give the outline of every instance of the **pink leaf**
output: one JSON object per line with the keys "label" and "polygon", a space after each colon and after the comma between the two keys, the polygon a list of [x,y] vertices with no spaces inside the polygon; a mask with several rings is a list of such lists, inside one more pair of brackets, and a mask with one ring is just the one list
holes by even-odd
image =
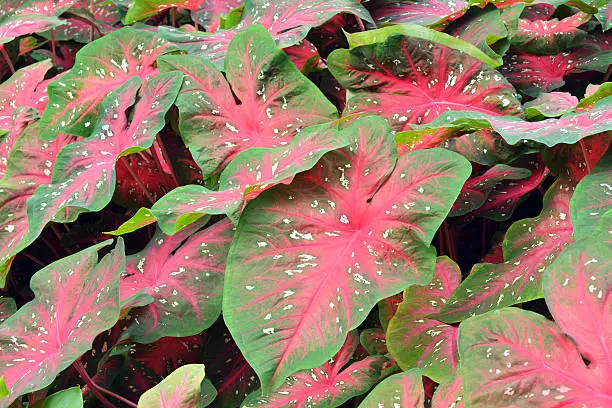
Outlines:
{"label": "pink leaf", "polygon": [[452,378],[445,381],[438,386],[432,400],[432,408],[464,408],[465,404],[463,398],[463,392],[461,376],[458,370],[452,377]]}
{"label": "pink leaf", "polygon": [[153,388],[143,393],[138,402],[138,408],[147,408],[151,407],[168,408],[195,408],[203,406],[200,386],[204,379],[205,373],[203,364],[191,364],[180,367]]}
{"label": "pink leaf", "polygon": [[339,406],[353,397],[361,394],[370,389],[376,382],[380,374],[380,369],[386,358],[382,356],[373,356],[347,365],[358,345],[358,337],[352,332],[338,353],[330,360],[319,367],[298,372],[289,377],[281,386],[273,391],[267,396],[259,396],[257,392],[246,400],[243,406],[248,408],[261,406],[271,408],[278,408],[290,406],[306,406],[310,405],[333,406]]}
{"label": "pink leaf", "polygon": [[89,349],[95,336],[113,326],[119,318],[119,275],[124,266],[123,244],[120,238],[115,249],[98,263],[98,250],[111,242],[107,241],[55,262],[37,272],[32,278],[30,284],[35,296],[34,300],[25,305],[0,326],[0,367],[10,392],[10,396],[0,401],[0,407],[7,407],[15,398],[26,393],[44,388],[53,382],[56,375],[70,365]]}
{"label": "pink leaf", "polygon": [[420,370],[416,369],[412,369],[392,376],[387,378],[377,385],[360,404],[358,408],[393,408],[397,407],[408,408],[424,408],[425,398],[421,374]]}
{"label": "pink leaf", "polygon": [[460,17],[466,12],[469,7],[468,1],[464,0],[455,1],[449,0],[426,0],[406,1],[384,0],[372,0],[366,3],[368,8],[371,12],[373,17],[378,24],[387,23],[401,24],[402,23],[409,23],[427,26],[443,25]]}
{"label": "pink leaf", "polygon": [[132,324],[126,329],[125,336],[140,343],[149,343],[165,336],[182,337],[199,333],[210,326],[218,317],[221,310],[221,297],[226,257],[233,234],[233,224],[226,219],[202,231],[197,232],[203,223],[198,223],[172,236],[167,236],[158,231],[144,250],[127,258],[126,270],[121,279],[121,297],[122,303],[144,291],[153,298],[153,302],[146,306],[134,309],[130,312]]}
{"label": "pink leaf", "polygon": [[390,322],[387,331],[387,344],[390,352],[400,366],[404,369],[419,367],[426,376],[437,382],[442,382],[451,376],[458,363],[457,348],[456,341],[458,328],[428,317],[428,315],[438,313],[453,291],[458,286],[461,279],[461,272],[456,264],[447,257],[439,257],[437,261],[434,278],[428,286],[412,286],[404,292],[404,301],[400,304],[397,312]]}
{"label": "pink leaf", "polygon": [[242,215],[228,260],[224,298],[224,318],[237,343],[262,380],[264,390],[274,388],[295,371],[315,367],[334,354],[344,341],[349,330],[358,326],[378,301],[399,292],[414,283],[426,284],[431,280],[435,258],[429,244],[470,172],[470,164],[457,154],[442,149],[430,149],[405,154],[396,162],[395,146],[386,123],[381,118],[365,117],[355,121],[344,130],[351,140],[348,147],[325,156],[314,169],[297,176],[290,186],[278,186],[265,192],[250,204]]}
{"label": "pink leaf", "polygon": [[514,90],[500,74],[465,53],[417,38],[392,34],[385,42],[361,46],[348,50],[337,50],[331,53],[328,59],[329,69],[342,85],[355,95],[347,103],[345,113],[377,114],[386,118],[392,129],[398,131],[410,129],[410,124],[428,123],[448,110],[470,110],[491,115],[519,115],[523,113]]}
{"label": "pink leaf", "polygon": [[530,52],[536,54],[551,54],[569,49],[576,46],[587,34],[583,31],[577,28],[590,20],[591,16],[583,12],[579,12],[571,16],[563,19],[542,20],[536,19],[526,20],[520,19],[518,23],[518,32],[512,39],[512,44],[515,48],[524,52]]}

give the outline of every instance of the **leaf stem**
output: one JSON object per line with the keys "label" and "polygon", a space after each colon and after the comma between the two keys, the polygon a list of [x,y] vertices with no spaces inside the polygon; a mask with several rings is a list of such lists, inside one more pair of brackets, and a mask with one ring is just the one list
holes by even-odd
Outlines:
{"label": "leaf stem", "polygon": [[365,27],[363,23],[363,22],[360,17],[356,16],[355,17],[356,21],[359,28],[361,32],[366,31]]}
{"label": "leaf stem", "polygon": [[56,50],[55,37],[55,33],[54,29],[52,29],[50,30],[51,42],[51,46],[52,58],[53,66],[56,66],[57,61]]}
{"label": "leaf stem", "polygon": [[100,389],[98,389],[102,387],[97,386],[88,374],[85,368],[80,360],[76,360],[72,365],[86,384],[89,386],[94,394],[103,405],[108,408],[115,408],[115,406],[103,396]]}
{"label": "leaf stem", "polygon": [[15,72],[15,69],[9,56],[4,47],[4,44],[0,44],[0,54],[1,52],[3,56],[6,61],[9,68],[12,74],[16,73]]}
{"label": "leaf stem", "polygon": [[197,10],[194,10],[193,13],[193,18],[195,30],[197,31],[199,30],[198,26],[197,15]]}
{"label": "leaf stem", "polygon": [[586,145],[585,147],[584,139],[580,139],[579,142],[581,149],[582,152],[585,160],[585,164],[589,174],[592,170],[591,164],[589,162],[589,158],[587,152]]}
{"label": "leaf stem", "polygon": [[171,8],[170,11],[171,21],[171,25],[174,27],[176,27],[176,8]]}
{"label": "leaf stem", "polygon": [[130,166],[124,161],[126,160],[122,160],[120,161],[137,184],[141,189],[142,190],[144,195],[150,203],[151,205],[155,203],[155,199],[152,197],[150,193],[146,187],[134,172]]}
{"label": "leaf stem", "polygon": [[37,264],[44,268],[46,265],[43,261],[25,251],[20,252],[26,257]]}
{"label": "leaf stem", "polygon": [[[166,163],[170,171],[170,174],[177,187],[180,186],[178,179],[175,172],[164,144],[159,134],[156,137],[154,144],[156,144],[161,154],[162,158]],[[154,155],[157,159],[157,151],[158,150],[154,149]]]}

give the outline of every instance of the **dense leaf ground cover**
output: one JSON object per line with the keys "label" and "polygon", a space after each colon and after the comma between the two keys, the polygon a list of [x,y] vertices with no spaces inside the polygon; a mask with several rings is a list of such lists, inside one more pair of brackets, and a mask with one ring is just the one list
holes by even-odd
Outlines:
{"label": "dense leaf ground cover", "polygon": [[0,407],[62,408],[93,407],[184,408],[295,407],[425,408],[557,407],[612,408],[612,111],[612,5],[607,0],[369,0],[246,0],[3,0],[0,11]]}

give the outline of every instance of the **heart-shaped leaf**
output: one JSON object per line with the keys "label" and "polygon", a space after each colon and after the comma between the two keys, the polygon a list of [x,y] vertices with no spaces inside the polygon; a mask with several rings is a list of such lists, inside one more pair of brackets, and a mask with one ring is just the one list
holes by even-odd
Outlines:
{"label": "heart-shaped leaf", "polygon": [[394,131],[408,130],[410,124],[428,123],[448,110],[472,110],[492,115],[520,115],[522,110],[512,86],[497,72],[465,53],[431,42],[408,36],[391,35],[384,42],[361,46],[348,50],[337,50],[331,53],[328,59],[329,69],[342,85],[354,95],[347,103],[344,114],[375,114],[385,117]]}
{"label": "heart-shaped leaf", "polygon": [[145,30],[137,30],[130,27],[125,27],[83,47],[77,54],[74,66],[65,76],[49,85],[49,104],[41,119],[40,136],[44,139],[53,139],[60,131],[79,136],[89,136],[105,111],[101,107],[101,103],[111,92],[115,91],[132,78],[139,77],[144,82],[157,75],[156,60],[158,56],[173,51],[172,47],[153,33]]}
{"label": "heart-shaped leaf", "polygon": [[437,382],[442,382],[451,376],[458,363],[456,343],[458,328],[434,319],[429,319],[428,315],[438,313],[461,279],[461,272],[456,264],[450,259],[446,257],[440,257],[437,261],[434,277],[430,284],[426,286],[412,286],[404,292],[404,301],[400,304],[396,314],[391,320],[387,332],[387,345],[392,356],[403,369],[419,367],[424,375]]}
{"label": "heart-shaped leaf", "polygon": [[574,188],[560,180],[551,186],[544,199],[544,208],[538,217],[515,222],[506,233],[503,245],[505,262],[501,265],[488,263],[476,264],[469,275],[450,296],[440,312],[430,316],[448,323],[458,322],[474,314],[481,314],[491,310],[542,297],[541,285],[542,275],[555,259],[572,240],[572,226],[570,220],[570,201]]}
{"label": "heart-shaped leaf", "polygon": [[[266,30],[257,26],[240,33],[231,42],[226,60],[226,81],[224,75],[203,59],[190,56],[174,56],[161,58],[159,64],[162,71],[180,71],[186,76],[176,103],[180,112],[180,134],[206,177],[228,164],[240,151],[253,147],[276,147],[288,144],[297,133],[306,126],[327,122],[337,117],[337,110],[325,97],[293,64],[285,53],[276,47],[272,38]],[[227,97],[233,93],[240,102]]]}
{"label": "heart-shaped leaf", "polygon": [[200,232],[201,222],[172,236],[167,236],[159,230],[144,250],[127,258],[126,270],[121,280],[121,297],[122,303],[144,291],[154,299],[150,304],[130,311],[131,323],[123,335],[141,343],[149,343],[166,336],[183,337],[199,333],[210,326],[218,317],[221,311],[221,299],[225,262],[233,234],[233,224],[228,220],[223,220]]}
{"label": "heart-shaped leaf", "polygon": [[241,218],[228,260],[224,299],[224,318],[237,343],[261,379],[264,390],[273,389],[294,372],[318,366],[338,351],[350,330],[358,326],[379,300],[399,292],[411,284],[427,284],[431,280],[435,261],[434,249],[429,246],[435,232],[450,209],[470,171],[470,164],[459,155],[445,150],[433,149],[406,153],[398,161],[391,133],[382,119],[367,117],[355,121],[344,130],[351,140],[348,147],[325,156],[313,170],[298,175],[290,186],[278,186],[265,192],[248,205]]}
{"label": "heart-shaped leaf", "polygon": [[32,278],[30,284],[35,297],[0,325],[0,367],[10,392],[9,397],[0,400],[0,407],[7,407],[19,396],[45,387],[53,382],[56,375],[70,365],[89,349],[95,336],[113,326],[119,318],[119,276],[125,265],[123,243],[120,238],[116,248],[98,263],[98,250],[110,244],[109,240],[55,262],[37,272]]}

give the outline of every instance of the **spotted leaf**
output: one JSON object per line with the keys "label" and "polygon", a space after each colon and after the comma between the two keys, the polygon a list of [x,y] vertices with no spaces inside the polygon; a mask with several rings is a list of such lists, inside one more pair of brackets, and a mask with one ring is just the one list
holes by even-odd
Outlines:
{"label": "spotted leaf", "polygon": [[[512,116],[497,117],[473,111],[453,112],[447,112],[430,123],[419,126],[413,126],[414,130],[444,128],[459,131],[470,131],[480,129],[492,129],[499,133],[509,144],[514,145],[525,140],[535,141],[550,147],[561,143],[573,144],[584,138],[595,134],[612,130],[612,95],[600,100],[590,109],[586,111],[575,111],[568,113],[557,119],[552,118],[534,122],[526,121]],[[401,133],[396,137],[401,140]]]}
{"label": "spotted leaf", "polygon": [[183,186],[175,189],[163,197],[152,206],[151,212],[158,221],[161,229],[168,234],[173,234],[189,223],[206,214],[227,214],[236,222],[247,200],[253,199],[268,188],[280,183],[288,184],[297,173],[308,170],[327,152],[346,146],[349,142],[345,135],[325,125],[310,126],[302,131],[286,146],[274,148],[251,148],[238,154],[222,173],[219,180],[219,191],[213,191],[198,185]]}
{"label": "spotted leaf", "polygon": [[94,128],[102,115],[101,103],[111,92],[115,91],[132,78],[138,77],[144,82],[158,74],[155,62],[159,56],[174,49],[152,32],[125,27],[83,47],[77,54],[74,66],[65,76],[49,85],[49,104],[41,119],[40,136],[44,139],[53,139],[60,131],[79,136],[88,136],[93,133]]}
{"label": "spotted leaf", "polygon": [[505,180],[520,180],[528,178],[532,173],[527,168],[516,167],[500,164],[488,169],[483,174],[470,178],[463,187],[461,192],[450,213],[449,216],[461,216],[480,208],[484,205],[492,191]]}
{"label": "spotted leaf", "polygon": [[465,406],[463,395],[463,392],[461,376],[458,369],[453,376],[438,386],[432,400],[432,408],[464,408]]}
{"label": "spotted leaf", "polygon": [[[337,117],[337,110],[324,96],[291,62],[286,54],[275,46],[272,38],[262,27],[253,27],[235,36],[229,48],[226,63],[227,82],[222,74],[203,59],[191,56],[174,56],[161,58],[159,64],[162,71],[179,71],[185,75],[184,83],[177,100],[180,116],[180,134],[206,177],[225,166],[241,151],[253,147],[276,147],[288,144],[297,133],[306,126],[326,122]],[[228,97],[233,91],[240,103]]]}
{"label": "spotted leaf", "polygon": [[297,371],[318,366],[337,352],[350,330],[358,326],[378,301],[401,291],[411,284],[426,284],[431,280],[435,261],[434,251],[429,244],[470,172],[470,164],[459,155],[445,150],[433,149],[407,153],[398,160],[391,133],[382,118],[366,117],[355,121],[344,130],[351,142],[347,148],[327,154],[311,171],[297,175],[290,186],[278,186],[265,192],[248,205],[241,218],[228,260],[224,298],[224,318],[238,345],[261,379],[264,391],[277,387],[288,376]]}
{"label": "spotted leaf", "polygon": [[456,264],[447,257],[438,257],[434,277],[430,284],[426,286],[412,286],[404,292],[404,301],[400,304],[397,312],[390,322],[387,331],[387,345],[392,356],[403,369],[419,367],[424,375],[437,382],[441,382],[452,375],[458,363],[458,358],[456,345],[457,333],[458,328],[428,317],[428,315],[438,313],[461,279],[461,272]]}
{"label": "spotted leaf", "polygon": [[540,94],[535,100],[525,103],[526,113],[527,119],[531,119],[539,117],[557,117],[570,112],[574,110],[579,101],[576,97],[566,92],[552,92]]}
{"label": "spotted leaf", "polygon": [[26,14],[24,15],[3,15],[0,19],[0,46],[11,41],[16,38],[25,35],[45,31],[59,26],[64,23],[55,16],[36,15],[30,14]]}
{"label": "spotted leaf", "polygon": [[457,322],[473,315],[542,297],[541,284],[542,276],[554,260],[573,239],[569,204],[574,188],[561,179],[551,186],[544,199],[544,208],[538,217],[518,221],[512,225],[505,235],[503,246],[505,263],[501,264],[484,263],[475,265],[468,276],[451,295],[439,313],[433,314],[432,317],[448,323]]}
{"label": "spotted leaf", "polygon": [[339,0],[332,2],[321,0],[304,0],[297,3],[292,0],[284,0],[271,2],[266,0],[252,0],[245,3],[240,22],[234,28],[226,30],[219,30],[214,33],[184,32],[179,30],[166,28],[160,29],[160,35],[191,54],[205,57],[218,67],[222,69],[229,42],[242,30],[254,25],[263,26],[271,35],[277,45],[281,48],[289,47],[298,43],[307,35],[311,28],[321,25],[338,13],[351,13],[360,18],[372,22],[370,15],[357,0]]}
{"label": "spotted leaf", "polygon": [[131,323],[125,332],[125,336],[140,343],[149,343],[166,336],[179,337],[194,335],[209,327],[219,316],[221,309],[221,298],[226,256],[230,245],[233,233],[233,224],[228,220],[223,220],[202,231],[197,231],[204,223],[198,223],[172,236],[168,236],[158,231],[144,250],[127,258],[126,270],[121,280],[121,298],[123,302],[145,290],[154,300],[148,305],[130,311]]}
{"label": "spotted leaf", "polygon": [[570,213],[575,235],[577,239],[588,237],[593,233],[603,215],[612,208],[612,151],[608,150],[607,154],[602,157],[596,167],[578,183],[576,190],[570,202]]}
{"label": "spotted leaf", "polygon": [[193,13],[194,19],[209,32],[214,32],[220,28],[221,22],[231,11],[239,7],[243,4],[243,0],[208,0],[203,2],[196,12]]}
{"label": "spotted leaf", "polygon": [[0,323],[4,322],[7,318],[14,314],[17,310],[16,304],[14,299],[5,297],[0,297]]}
{"label": "spotted leaf", "polygon": [[[489,166],[493,166],[497,164],[506,164],[511,162],[519,156],[525,150],[525,146],[512,146],[505,142],[501,136],[495,132],[487,130],[477,130],[477,131],[461,136],[448,139],[441,146],[461,154],[469,160],[478,164]],[[402,143],[400,134],[396,138],[396,142]]]}
{"label": "spotted leaf", "polygon": [[362,394],[368,390],[377,382],[382,364],[387,360],[384,356],[372,356],[347,365],[359,343],[357,334],[351,333],[343,346],[335,356],[320,367],[298,372],[292,375],[279,387],[266,396],[261,396],[260,391],[253,393],[241,406],[245,408],[256,407],[267,407],[271,408],[316,406],[323,408],[331,408],[340,406],[351,398]]}
{"label": "spotted leaf", "polygon": [[26,247],[36,238],[37,234],[31,233],[27,213],[27,201],[34,193],[38,186],[50,184],[52,171],[59,151],[68,144],[74,141],[73,137],[61,135],[52,141],[40,141],[37,136],[38,130],[38,122],[35,122],[25,129],[18,138],[8,157],[5,176],[0,183],[0,263],[6,262],[10,257]]}
{"label": "spotted leaf", "polygon": [[[88,138],[64,147],[58,155],[53,172],[53,184],[39,186],[27,204],[30,233],[36,237],[49,221],[64,222],[73,221],[79,213],[87,211],[99,211],[109,203],[114,192],[116,179],[115,164],[119,157],[145,149],[151,146],[156,134],[165,124],[164,116],[175,99],[180,87],[181,79],[178,74],[169,73],[159,75],[147,82],[141,91],[141,97],[134,106],[136,95],[140,87],[141,79],[137,77],[131,79],[107,97],[102,103],[100,109],[102,117],[99,123],[92,127],[92,135]],[[134,104],[130,121],[128,121],[127,110]]]}
{"label": "spotted leaf", "polygon": [[373,18],[378,24],[389,23],[399,24],[404,23],[409,23],[427,26],[438,26],[457,19],[463,15],[467,10],[469,6],[469,2],[465,0],[454,1],[452,0],[418,0],[414,1],[378,0],[371,0],[366,2],[366,6],[371,13]]}
{"label": "spotted leaf", "polygon": [[138,408],[147,408],[151,407],[168,408],[197,408],[205,406],[201,389],[201,385],[205,379],[205,370],[203,364],[188,364],[177,369],[160,383],[153,388],[145,392],[140,398],[138,402]]}
{"label": "spotted leaf", "polygon": [[191,10],[197,10],[203,4],[207,3],[207,0],[171,0],[173,1],[165,0],[133,0],[130,4],[129,8],[125,17],[126,24],[130,24],[154,15],[164,10],[175,7],[177,8]]}
{"label": "spotted leaf", "polygon": [[377,385],[360,404],[358,408],[393,408],[397,407],[408,408],[420,408],[424,407],[425,397],[420,369],[412,369],[387,378]]}
{"label": "spotted leaf", "polygon": [[387,119],[392,129],[398,131],[410,129],[409,125],[427,123],[449,110],[472,110],[492,115],[520,115],[522,110],[511,85],[497,72],[463,52],[414,37],[391,35],[384,42],[361,46],[348,50],[337,50],[331,53],[328,59],[329,69],[342,85],[354,95],[347,103],[344,114],[376,114]]}
{"label": "spotted leaf", "polygon": [[539,54],[554,54],[565,51],[578,45],[582,39],[586,38],[586,32],[577,28],[590,20],[591,16],[583,12],[579,12],[571,16],[561,19],[539,20],[520,19],[518,23],[518,32],[512,39],[512,43],[513,47],[524,52]]}
{"label": "spotted leaf", "polygon": [[98,262],[98,250],[108,245],[110,240],[59,260],[38,271],[31,279],[30,285],[35,297],[0,325],[0,367],[10,393],[9,397],[0,400],[0,407],[7,407],[20,395],[44,388],[53,382],[56,375],[70,365],[89,349],[95,336],[114,325],[119,317],[119,275],[124,267],[123,243],[120,238],[114,251]]}

